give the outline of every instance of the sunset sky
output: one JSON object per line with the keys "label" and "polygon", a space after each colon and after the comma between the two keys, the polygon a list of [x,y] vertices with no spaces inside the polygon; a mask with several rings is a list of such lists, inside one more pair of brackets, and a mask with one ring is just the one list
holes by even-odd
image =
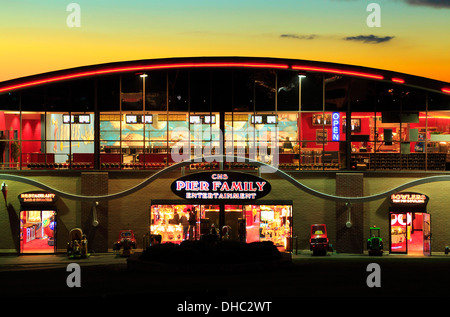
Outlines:
{"label": "sunset sky", "polygon": [[[401,72],[450,82],[450,0],[378,0],[381,9],[381,27],[369,27],[365,21],[371,12],[366,11],[368,4],[376,1],[348,0],[257,0],[229,0],[225,1],[199,0],[141,0],[137,1],[101,0],[16,0],[0,2],[0,81],[61,69],[101,63],[131,60],[173,57],[210,56],[248,56],[303,59],[365,66]],[[80,6],[80,27],[68,27],[66,20],[71,13],[65,9],[73,1]]]}

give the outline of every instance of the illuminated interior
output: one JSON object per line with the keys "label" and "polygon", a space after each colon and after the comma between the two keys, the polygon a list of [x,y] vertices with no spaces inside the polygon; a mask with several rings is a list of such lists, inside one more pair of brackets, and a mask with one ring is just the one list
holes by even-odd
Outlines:
{"label": "illuminated interior", "polygon": [[390,253],[400,253],[414,255],[423,255],[430,252],[430,216],[428,213],[416,212],[390,212]]}
{"label": "illuminated interior", "polygon": [[[151,205],[151,217],[150,234],[159,234],[162,238],[161,242],[181,243],[184,240],[199,240],[201,235],[213,233],[214,231],[222,236],[222,239],[247,242],[271,241],[278,247],[286,250],[289,246],[289,241],[292,236],[292,205],[224,205],[224,223],[222,224],[219,205]],[[194,219],[191,223],[189,219]]]}
{"label": "illuminated interior", "polygon": [[55,218],[56,212],[53,210],[24,210],[20,212],[20,253],[55,253],[55,231],[56,223]]}
{"label": "illuminated interior", "polygon": [[194,240],[197,235],[198,237],[199,228],[198,224],[199,220],[197,211],[199,207],[198,205],[151,205],[150,234],[161,235],[161,242],[165,243],[169,242],[174,243],[180,243],[185,240]]}
{"label": "illuminated interior", "polygon": [[[409,76],[387,76],[385,72],[341,65],[314,63],[300,61],[220,58],[209,60],[183,59],[177,62],[155,61],[90,66],[86,68],[66,70],[55,74],[45,74],[6,83],[0,89],[0,136],[4,141],[4,149],[0,148],[0,166],[12,169],[161,169],[175,162],[172,149],[181,148],[188,158],[215,153],[220,147],[219,129],[225,141],[223,150],[227,153],[275,164],[283,170],[340,170],[344,169],[445,170],[450,141],[450,124],[448,87],[426,91]],[[244,168],[243,164],[239,164],[230,168]],[[195,169],[203,167],[197,164],[190,166]]]}

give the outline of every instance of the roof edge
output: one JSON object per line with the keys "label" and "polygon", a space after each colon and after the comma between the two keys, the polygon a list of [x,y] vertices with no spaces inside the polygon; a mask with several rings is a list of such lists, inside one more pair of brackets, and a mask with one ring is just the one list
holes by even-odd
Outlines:
{"label": "roof edge", "polygon": [[112,62],[82,66],[42,73],[18,78],[0,82],[0,94],[2,94],[56,82],[86,78],[111,74],[167,69],[188,68],[238,68],[283,69],[301,72],[332,73],[353,77],[362,77],[368,79],[391,82],[417,88],[444,94],[450,94],[450,83],[424,77],[386,70],[361,66],[351,65],[329,62],[294,59],[267,57],[220,56],[219,56],[201,57],[179,57],[135,60]]}

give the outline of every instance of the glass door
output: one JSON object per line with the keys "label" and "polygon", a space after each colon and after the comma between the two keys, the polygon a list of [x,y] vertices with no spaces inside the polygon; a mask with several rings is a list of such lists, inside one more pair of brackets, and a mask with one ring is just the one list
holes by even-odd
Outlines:
{"label": "glass door", "polygon": [[20,253],[55,253],[55,247],[56,211],[52,210],[22,210],[20,213]]}
{"label": "glass door", "polygon": [[430,214],[426,213],[423,213],[423,254],[427,256],[431,256],[431,218]]}
{"label": "glass door", "polygon": [[406,254],[408,251],[408,245],[407,241],[409,237],[409,231],[410,225],[408,225],[408,217],[410,219],[410,213],[406,213],[390,212],[390,253]]}

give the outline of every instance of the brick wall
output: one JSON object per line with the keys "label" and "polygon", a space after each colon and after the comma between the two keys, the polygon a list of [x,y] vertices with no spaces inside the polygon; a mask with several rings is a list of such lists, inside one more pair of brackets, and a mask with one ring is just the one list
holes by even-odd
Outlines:
{"label": "brick wall", "polygon": [[[309,228],[312,223],[326,223],[330,240],[339,253],[362,253],[365,249],[365,242],[369,234],[368,228],[373,225],[379,226],[388,251],[389,231],[389,203],[387,197],[367,203],[353,205],[351,211],[352,228],[346,228],[347,210],[344,204],[318,198],[302,191],[277,175],[265,174],[261,176],[272,183],[272,192],[263,200],[292,200],[294,221],[293,229],[294,235],[298,237],[298,245],[300,249],[309,250]],[[97,208],[98,226],[92,227],[92,204],[63,198],[57,200],[57,250],[65,251],[69,229],[80,227],[88,235],[89,249],[98,252],[110,251],[120,230],[129,228],[135,230],[138,237],[138,247],[142,245],[142,239],[149,229],[149,207],[152,199],[180,199],[170,191],[170,184],[182,174],[178,171],[160,178],[134,194],[122,198],[100,203]],[[360,196],[381,193],[415,179],[431,176],[431,173],[383,173],[379,172],[351,173],[339,173],[303,172],[290,174],[307,186],[320,192],[345,196]],[[153,172],[87,172],[83,173],[42,171],[42,172],[22,172],[19,176],[28,177],[65,192],[86,195],[102,195],[123,191],[138,184],[151,175]],[[447,202],[450,189],[450,182],[437,182],[413,187],[407,190],[427,194],[430,198],[427,211],[431,214],[432,252],[443,252],[446,245],[450,245],[450,235],[447,230],[450,223],[450,214]],[[8,185],[8,206],[5,206],[1,197],[0,205],[3,210],[0,214],[0,252],[18,252],[19,242],[18,235],[20,206],[17,196],[24,191],[39,190],[33,186],[13,181],[5,181]]]}
{"label": "brick wall", "polygon": [[[119,199],[109,201],[109,207],[108,230],[109,234],[108,241],[108,248],[112,248],[114,242],[117,238],[120,230],[128,229],[132,229],[136,237],[138,248],[143,248],[143,236],[148,233],[150,229],[150,211],[151,201],[155,199],[181,199],[173,194],[170,188],[172,182],[181,176],[181,172],[172,172],[157,179],[145,187],[134,193]],[[109,186],[110,193],[117,193],[131,188],[137,185],[152,175],[152,172],[125,172],[123,173],[110,173]]]}
{"label": "brick wall", "polygon": [[[344,253],[363,253],[364,249],[364,206],[362,203],[352,204],[350,211],[350,218],[351,226],[347,227],[348,217],[348,208],[345,203],[338,202],[340,203],[336,203],[336,243],[335,247],[337,252]],[[364,175],[361,173],[336,173],[336,195],[348,197],[353,197],[364,196]]]}
{"label": "brick wall", "polygon": [[[81,228],[87,236],[89,251],[100,252],[108,252],[108,206],[111,202],[100,201],[96,208],[98,224],[97,227],[93,225],[93,202],[81,202]],[[108,187],[109,181],[107,172],[86,172],[81,174],[81,195],[99,196],[108,194]]]}
{"label": "brick wall", "polygon": [[[297,238],[294,242],[294,248],[297,241],[299,250],[309,250],[310,228],[313,223],[326,223],[327,229],[332,244],[335,244],[336,229],[335,222],[335,203],[329,200],[325,200],[314,196],[298,188],[281,177],[272,174],[264,174],[262,177],[268,180],[272,186],[272,192],[262,199],[267,200],[292,200],[293,204],[293,236]],[[329,194],[334,194],[335,190],[335,179],[334,174],[329,174],[318,172],[312,172],[310,173],[292,174],[299,182],[312,189]]]}
{"label": "brick wall", "polygon": [[[20,222],[19,217],[21,206],[18,199],[18,195],[24,192],[31,191],[42,190],[34,186],[10,180],[6,180],[8,187],[8,196],[7,207],[5,204],[2,195],[0,195],[0,252],[11,253],[19,252],[19,248],[20,244],[19,235]],[[80,215],[79,213],[80,203],[72,200],[58,198],[55,205],[57,213],[56,250],[63,250],[66,248],[68,239],[68,232],[71,228],[79,226]],[[53,188],[69,193],[79,193],[79,175],[76,173],[69,173],[61,172],[54,174],[42,171],[36,171],[31,173],[23,172],[19,176],[32,179],[47,185]]]}

